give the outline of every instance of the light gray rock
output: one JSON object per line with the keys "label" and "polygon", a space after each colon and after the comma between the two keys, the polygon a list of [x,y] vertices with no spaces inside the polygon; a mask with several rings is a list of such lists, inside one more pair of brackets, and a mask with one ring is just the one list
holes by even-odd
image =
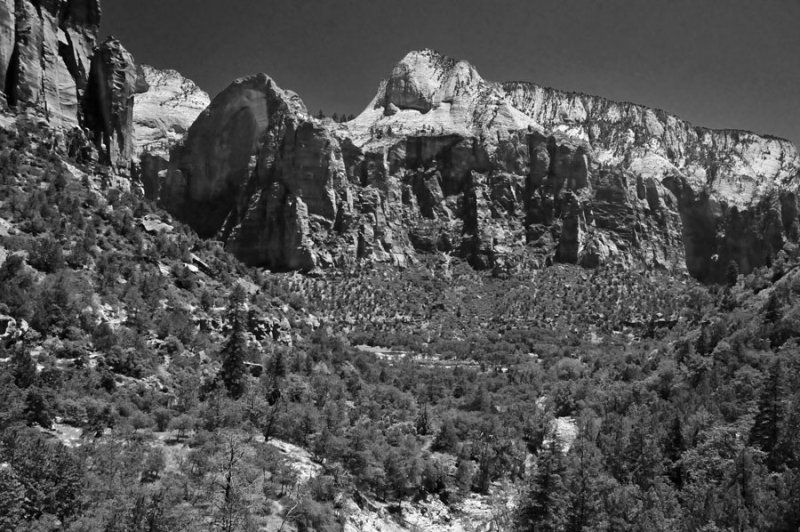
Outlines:
{"label": "light gray rock", "polygon": [[44,0],[40,2],[29,0],[0,0],[0,61],[2,84],[9,105],[13,107],[31,107],[41,111],[53,127],[72,128],[81,123],[81,103],[88,80],[90,60],[99,28],[100,12],[98,0]]}

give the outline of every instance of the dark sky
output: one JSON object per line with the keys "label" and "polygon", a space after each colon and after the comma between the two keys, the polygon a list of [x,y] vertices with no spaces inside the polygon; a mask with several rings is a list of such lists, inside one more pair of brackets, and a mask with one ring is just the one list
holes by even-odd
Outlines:
{"label": "dark sky", "polygon": [[410,50],[428,48],[471,62],[487,80],[521,80],[664,108],[698,125],[749,130],[785,137],[800,145],[800,0],[251,0],[103,0],[103,34],[117,35],[140,62],[180,71],[214,96],[236,77],[266,71],[280,86],[297,91],[312,111],[359,113],[373,96],[380,80],[389,75],[393,64]]}

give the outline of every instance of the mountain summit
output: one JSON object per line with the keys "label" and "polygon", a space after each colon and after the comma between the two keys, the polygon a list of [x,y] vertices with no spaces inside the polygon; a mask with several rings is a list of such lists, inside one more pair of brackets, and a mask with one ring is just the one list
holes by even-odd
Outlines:
{"label": "mountain summit", "polygon": [[381,84],[375,97],[365,110],[350,124],[351,135],[360,143],[366,144],[375,140],[373,132],[390,130],[396,135],[425,133],[429,134],[473,136],[495,132],[504,133],[529,128],[539,128],[535,121],[511,105],[500,84],[485,81],[471,64],[465,61],[457,61],[432,50],[427,50],[409,52],[394,68],[389,78]]}
{"label": "mountain summit", "polygon": [[[719,280],[732,260],[745,272],[769,261],[795,234],[800,155],[790,142],[740,131],[717,131],[696,127],[664,111],[518,82],[498,83],[484,80],[473,66],[429,50],[409,52],[393,68],[364,112],[344,125],[310,117],[295,95],[270,82],[255,88],[239,81],[218,96],[192,127],[184,145],[175,152],[158,194],[164,205],[208,235],[217,235],[246,263],[277,269],[316,269],[367,260],[409,265],[422,253],[440,252],[459,255],[476,267],[504,271],[535,268],[557,261],[593,266],[612,263],[687,272],[702,280]],[[252,114],[253,101],[269,102],[264,121]],[[193,223],[196,213],[214,213]]]}

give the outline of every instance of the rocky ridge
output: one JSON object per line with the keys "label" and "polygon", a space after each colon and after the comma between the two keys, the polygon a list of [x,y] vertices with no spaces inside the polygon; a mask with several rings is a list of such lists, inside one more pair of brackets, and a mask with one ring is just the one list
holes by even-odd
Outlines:
{"label": "rocky ridge", "polygon": [[[240,80],[219,96],[191,128],[185,146],[176,150],[160,196],[165,206],[207,235],[218,235],[237,256],[249,264],[278,269],[310,270],[363,260],[408,264],[422,251],[461,255],[476,267],[502,271],[541,266],[554,260],[592,267],[611,262],[689,272],[702,280],[718,280],[732,259],[745,271],[765,263],[795,236],[792,229],[798,212],[795,193],[800,157],[789,142],[750,133],[700,129],[660,110],[543,88],[529,83],[485,82],[472,65],[426,50],[410,53],[397,64],[368,107],[354,121],[338,126],[309,117],[296,95],[280,89],[265,76]],[[266,111],[253,112],[252,100],[269,102]],[[192,220],[192,212],[204,212],[202,220]]]}
{"label": "rocky ridge", "polygon": [[190,127],[210,103],[209,95],[198,87],[195,83],[173,70],[160,70],[148,65],[138,65],[137,70],[137,93],[134,98],[133,118],[134,124],[134,148],[137,156],[147,153],[152,156],[168,158],[170,148],[182,140]]}

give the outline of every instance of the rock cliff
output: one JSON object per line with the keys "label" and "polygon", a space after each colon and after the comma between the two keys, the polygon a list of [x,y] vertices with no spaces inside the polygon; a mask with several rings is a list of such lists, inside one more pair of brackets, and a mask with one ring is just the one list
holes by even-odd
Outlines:
{"label": "rock cliff", "polygon": [[88,82],[90,66],[100,21],[100,0],[1,0],[0,5],[0,78],[7,103],[12,107],[33,107],[42,111],[54,127],[74,127],[81,123],[81,104]]}
{"label": "rock cliff", "polygon": [[216,235],[245,263],[279,269],[310,269],[367,260],[407,264],[421,253],[438,252],[459,254],[477,267],[504,270],[540,266],[554,260],[592,267],[611,262],[689,272],[704,281],[720,279],[731,259],[745,272],[768,261],[786,242],[797,238],[797,189],[800,157],[790,142],[749,133],[700,129],[660,110],[526,84],[485,82],[471,65],[427,50],[408,54],[394,68],[364,112],[348,124],[336,125],[309,117],[299,99],[263,75],[238,81],[216,99],[191,128],[184,147],[177,149],[161,193],[163,204],[207,236]]}
{"label": "rock cliff", "polygon": [[[766,262],[788,242],[797,239],[797,193],[800,155],[788,141],[737,131],[715,131],[696,127],[663,111],[516,82],[499,83],[483,80],[474,67],[427,50],[408,54],[393,69],[367,108],[348,124],[335,124],[310,118],[300,98],[263,74],[238,80],[211,102],[189,129],[185,141],[164,154],[142,156],[141,171],[147,192],[204,236],[221,238],[232,252],[248,264],[272,268],[309,270],[366,260],[407,264],[427,252],[455,253],[478,267],[503,271],[542,266],[554,260],[592,267],[611,262],[687,272],[703,280],[719,280],[732,259],[745,272]],[[143,70],[139,85],[165,87],[141,96],[140,139],[179,137],[182,126],[204,101],[196,87],[177,76]],[[163,102],[175,102],[179,111],[168,125],[151,119]]]}
{"label": "rock cliff", "polygon": [[210,103],[209,95],[203,91],[192,81],[173,70],[159,70],[147,65],[139,65],[137,69],[137,93],[134,98],[133,133],[135,154],[138,156],[145,152],[152,156],[168,159],[170,149],[184,138],[190,127]]}
{"label": "rock cliff", "polygon": [[92,57],[91,70],[84,104],[85,120],[86,125],[94,135],[94,141],[105,162],[125,169],[130,163],[134,153],[133,122],[134,95],[137,90],[137,74],[133,58],[116,38],[110,37],[96,48]]}

